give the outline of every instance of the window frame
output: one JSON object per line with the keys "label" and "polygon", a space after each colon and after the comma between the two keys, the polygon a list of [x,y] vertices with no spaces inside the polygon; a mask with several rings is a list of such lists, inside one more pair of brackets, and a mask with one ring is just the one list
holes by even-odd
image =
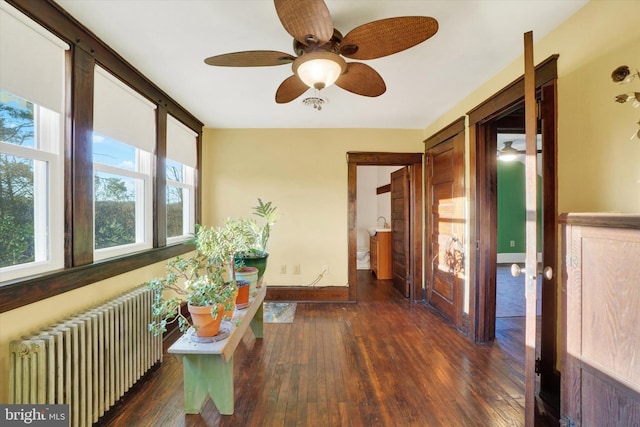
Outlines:
{"label": "window frame", "polygon": [[[136,170],[130,170],[93,161],[94,172],[93,177],[95,183],[96,174],[100,172],[136,180],[135,205],[135,242],[106,248],[95,248],[95,232],[94,236],[94,261],[102,260],[117,256],[121,256],[143,250],[153,248],[153,195],[152,184],[153,180],[151,163],[153,155],[138,148],[134,147],[136,151]],[[94,230],[95,228],[95,194],[93,199],[94,207]]]}
{"label": "window frame", "polygon": [[[36,2],[28,0],[7,0],[8,3],[69,44],[71,48],[66,54],[64,140],[64,207],[64,269],[0,283],[0,313],[11,310],[136,269],[166,260],[193,250],[194,245],[186,242],[167,245],[166,231],[166,175],[164,169],[166,150],[166,115],[170,114],[196,133],[197,155],[200,161],[203,123],[178,104],[119,55],[66,13],[63,8],[51,0]],[[128,255],[95,262],[93,252],[93,180],[88,178],[93,176],[93,163],[91,154],[93,109],[93,72],[96,62],[148,99],[153,100],[156,105],[156,150],[153,183],[153,248]],[[195,209],[195,222],[200,221],[201,203],[200,172],[196,168]]]}
{"label": "window frame", "polygon": [[188,193],[188,198],[185,202],[183,198],[183,231],[182,235],[176,236],[167,236],[167,243],[170,244],[185,241],[192,238],[192,236],[195,232],[195,175],[195,169],[182,163],[182,181],[175,181],[168,178],[166,180],[167,192],[168,195],[168,187],[175,187],[183,189],[183,195]]}
{"label": "window frame", "polygon": [[0,151],[5,155],[24,158],[33,162],[34,232],[34,261],[1,268],[3,280],[13,280],[25,276],[27,271],[30,275],[44,273],[62,268],[64,264],[63,249],[64,238],[63,233],[64,215],[63,204],[52,203],[51,200],[59,200],[64,197],[63,150],[63,114],[49,110],[42,106],[32,103],[33,107],[34,141],[34,147],[18,145],[0,141]]}

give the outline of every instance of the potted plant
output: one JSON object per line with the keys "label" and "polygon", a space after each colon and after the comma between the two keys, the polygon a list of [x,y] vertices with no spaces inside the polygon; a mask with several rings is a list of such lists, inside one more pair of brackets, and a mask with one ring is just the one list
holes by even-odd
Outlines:
{"label": "potted plant", "polygon": [[[197,336],[214,336],[218,333],[224,311],[232,310],[235,294],[233,283],[225,282],[223,266],[210,258],[200,251],[196,250],[192,256],[187,258],[177,257],[167,262],[167,275],[162,278],[157,278],[147,283],[148,287],[156,291],[152,305],[154,319],[149,325],[150,331],[157,335],[166,331],[167,325],[176,321],[181,332],[185,332],[191,325],[190,320],[181,311],[182,304],[187,303]],[[172,291],[174,296],[167,299],[163,298],[166,291]]]}
{"label": "potted plant", "polygon": [[[276,222],[276,208],[258,199],[259,203],[254,209],[256,215],[265,218],[266,223],[260,227],[253,219],[241,218],[237,219],[227,218],[221,227],[198,227],[195,237],[196,250],[190,258],[177,257],[167,262],[167,273],[165,277],[152,280],[146,284],[156,291],[152,307],[154,319],[148,328],[157,335],[165,332],[167,325],[177,321],[181,332],[185,332],[193,324],[181,311],[182,305],[186,303],[191,313],[191,320],[195,322],[194,311],[204,312],[208,323],[214,322],[214,337],[217,333],[215,322],[219,327],[225,312],[229,318],[239,293],[238,285],[248,286],[240,296],[248,296],[239,303],[244,306],[248,305],[249,282],[236,282],[236,256],[241,253],[250,257],[255,254],[262,255],[260,251],[266,248],[271,226]],[[198,337],[211,332],[208,328],[194,324]],[[165,300],[165,291],[172,291],[173,295]]]}
{"label": "potted plant", "polygon": [[253,208],[253,214],[263,219],[262,225],[254,220],[247,220],[246,224],[249,232],[252,236],[247,243],[247,248],[237,252],[235,256],[236,268],[246,267],[254,267],[258,269],[257,287],[261,286],[264,273],[266,269],[268,255],[267,246],[270,235],[271,229],[278,220],[278,213],[277,208],[270,201],[264,202],[258,197],[258,205]]}
{"label": "potted plant", "polygon": [[[192,324],[180,309],[186,303],[191,314],[194,328],[198,336],[216,336],[224,313],[232,314],[238,290],[235,278],[234,254],[239,251],[247,250],[253,242],[253,237],[246,219],[227,219],[222,227],[198,227],[195,237],[196,250],[189,258],[177,257],[167,262],[167,276],[147,282],[147,286],[156,291],[152,307],[154,319],[148,328],[157,335],[166,331],[167,325],[176,321],[181,332],[185,332]],[[208,328],[196,322],[198,318],[212,324]],[[165,291],[173,292],[173,296],[166,298]],[[203,317],[194,314],[194,312],[204,313]]]}

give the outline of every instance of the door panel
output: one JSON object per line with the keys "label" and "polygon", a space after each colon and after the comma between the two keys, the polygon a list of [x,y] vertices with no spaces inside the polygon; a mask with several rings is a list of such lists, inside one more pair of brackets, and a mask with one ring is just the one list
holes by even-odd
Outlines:
{"label": "door panel", "polygon": [[563,260],[562,301],[563,325],[561,414],[566,425],[597,426],[640,426],[640,365],[637,358],[640,353],[640,289],[639,285],[640,266],[640,216],[608,214],[563,214],[561,218],[563,234]]}
{"label": "door panel", "polygon": [[462,191],[459,180],[456,179],[457,173],[464,173],[463,166],[459,161],[461,157],[456,155],[456,149],[464,145],[464,134],[458,134],[427,151],[427,229],[430,234],[428,253],[427,274],[427,301],[448,319],[458,326],[462,326],[462,302],[463,280],[461,280],[462,256],[462,226],[461,207],[462,203],[460,195]]}
{"label": "door panel", "polygon": [[405,167],[396,171],[391,174],[391,217],[392,239],[392,263],[393,281],[394,285],[405,297],[409,297],[409,278],[407,273],[409,270],[409,225],[410,221],[409,200],[409,169]]}

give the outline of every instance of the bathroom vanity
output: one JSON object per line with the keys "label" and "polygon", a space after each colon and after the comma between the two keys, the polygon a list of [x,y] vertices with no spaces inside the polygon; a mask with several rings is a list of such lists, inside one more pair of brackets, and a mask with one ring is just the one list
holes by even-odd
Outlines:
{"label": "bathroom vanity", "polygon": [[370,233],[370,263],[372,271],[378,280],[392,279],[392,234],[390,229],[376,229],[374,233]]}

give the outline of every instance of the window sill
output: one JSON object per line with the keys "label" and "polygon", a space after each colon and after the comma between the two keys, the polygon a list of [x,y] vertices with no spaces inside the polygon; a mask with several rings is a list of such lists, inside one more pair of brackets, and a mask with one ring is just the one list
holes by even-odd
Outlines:
{"label": "window sill", "polygon": [[0,283],[0,313],[8,311],[52,297],[108,278],[153,264],[194,250],[194,245],[183,243],[150,250],[131,255],[96,262],[90,265],[72,268],[40,275],[33,276]]}

